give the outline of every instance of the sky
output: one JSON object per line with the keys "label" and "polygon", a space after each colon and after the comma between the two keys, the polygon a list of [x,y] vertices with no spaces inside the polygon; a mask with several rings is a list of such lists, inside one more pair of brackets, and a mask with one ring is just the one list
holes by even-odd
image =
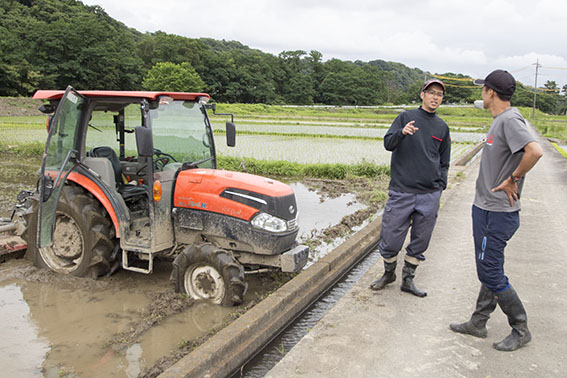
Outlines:
{"label": "sky", "polygon": [[476,78],[483,78],[494,69],[505,69],[512,73],[517,80],[531,87],[536,85],[536,61],[539,65],[537,72],[537,86],[541,87],[548,81],[555,81],[560,88],[567,84],[567,43],[565,39],[567,24],[567,0],[380,0],[213,0],[205,1],[181,0],[81,0],[84,4],[101,6],[111,17],[141,32],[161,31],[191,38],[211,38],[219,40],[237,41],[247,46],[275,55],[288,50],[320,51],[325,61],[334,58],[351,61],[360,60],[366,62],[378,59],[397,62],[435,74],[450,72],[464,74]]}

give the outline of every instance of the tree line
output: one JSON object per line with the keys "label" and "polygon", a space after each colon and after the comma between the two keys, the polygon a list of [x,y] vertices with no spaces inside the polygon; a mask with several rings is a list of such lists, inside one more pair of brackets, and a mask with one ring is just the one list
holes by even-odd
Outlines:
{"label": "tree line", "polygon": [[[77,0],[3,0],[0,6],[0,96],[29,96],[38,89],[64,89],[68,84],[78,89],[128,90],[205,91],[216,101],[233,103],[364,105],[399,104],[419,101],[420,86],[433,75],[416,68],[410,68],[400,63],[377,60],[368,62],[333,59],[324,61],[321,53],[315,50],[282,51],[277,56],[250,48],[236,41],[222,41],[205,38],[193,39],[163,32],[141,33],[112,18],[99,6],[88,6]],[[479,90],[462,85],[448,86],[445,103],[469,103],[479,98]],[[461,74],[443,73],[444,77],[465,78]],[[542,100],[546,112],[555,107]]]}

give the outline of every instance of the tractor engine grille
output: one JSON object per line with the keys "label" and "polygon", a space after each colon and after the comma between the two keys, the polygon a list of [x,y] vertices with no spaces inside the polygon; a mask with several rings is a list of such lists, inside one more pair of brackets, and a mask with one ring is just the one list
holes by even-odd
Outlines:
{"label": "tractor engine grille", "polygon": [[289,195],[278,197],[272,197],[263,194],[241,189],[231,188],[227,188],[219,195],[222,197],[244,204],[278,217],[288,222],[296,222],[297,216],[297,207],[294,193]]}
{"label": "tractor engine grille", "polygon": [[294,219],[287,221],[287,225],[289,231],[294,230],[298,227],[297,222],[297,218],[294,218]]}

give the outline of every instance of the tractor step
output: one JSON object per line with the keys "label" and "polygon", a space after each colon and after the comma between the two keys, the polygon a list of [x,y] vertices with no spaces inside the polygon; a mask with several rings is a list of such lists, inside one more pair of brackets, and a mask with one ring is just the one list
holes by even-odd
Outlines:
{"label": "tractor step", "polygon": [[133,251],[123,250],[122,253],[122,269],[148,274],[152,273],[153,267],[153,254]]}

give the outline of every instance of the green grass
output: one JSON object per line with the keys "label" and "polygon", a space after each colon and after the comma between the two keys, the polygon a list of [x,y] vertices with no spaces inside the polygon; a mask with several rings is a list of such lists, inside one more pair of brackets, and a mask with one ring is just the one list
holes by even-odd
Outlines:
{"label": "green grass", "polygon": [[13,143],[9,143],[4,141],[0,141],[0,153],[8,153],[23,156],[33,156],[37,157],[42,155],[45,148],[45,144],[39,141],[34,141],[15,144]]}
{"label": "green grass", "polygon": [[545,137],[553,138],[558,139],[563,141],[567,141],[567,116],[563,120],[547,119],[537,119],[531,122],[541,134]]}
{"label": "green grass", "polygon": [[249,158],[223,157],[218,157],[218,167],[222,169],[245,172],[262,176],[296,177],[300,178],[307,177],[334,179],[344,179],[350,177],[365,177],[372,178],[385,175],[389,176],[389,166],[373,164],[368,162],[363,162],[356,164],[307,164],[293,163],[286,161],[276,161],[260,160]]}
{"label": "green grass", "polygon": [[552,143],[552,144],[556,149],[556,150],[560,152],[563,157],[567,159],[567,151],[562,148],[556,143]]}
{"label": "green grass", "polygon": [[535,113],[535,119],[532,119],[533,112],[532,108],[523,107],[519,109],[523,116],[532,123],[532,124],[544,137],[558,139],[562,141],[567,141],[567,116],[563,115],[550,115],[537,110]]}
{"label": "green grass", "polygon": [[45,128],[46,122],[46,116],[40,116],[4,116],[0,117],[0,124],[4,126],[4,125],[8,125],[12,124],[17,125],[30,125],[41,126]]}

